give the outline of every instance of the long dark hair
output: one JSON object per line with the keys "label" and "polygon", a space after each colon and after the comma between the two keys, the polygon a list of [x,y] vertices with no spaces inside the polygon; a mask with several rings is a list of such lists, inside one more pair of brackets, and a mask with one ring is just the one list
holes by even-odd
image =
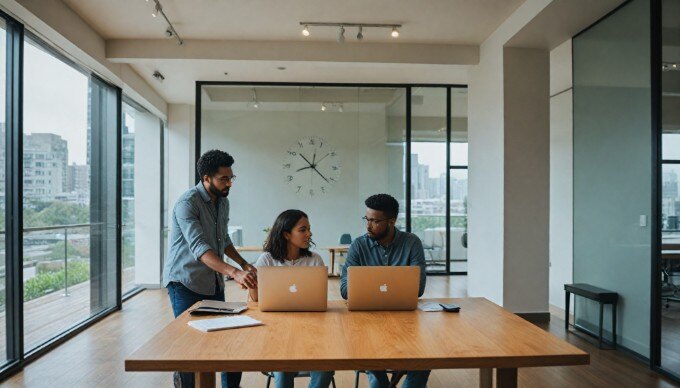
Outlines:
{"label": "long dark hair", "polygon": [[[269,252],[274,259],[281,262],[284,262],[288,254],[288,241],[284,236],[284,232],[291,233],[295,225],[303,218],[309,218],[306,213],[300,210],[290,209],[281,213],[276,219],[270,231],[264,244],[263,249],[265,252]],[[307,257],[313,255],[308,249],[300,249],[300,257]]]}

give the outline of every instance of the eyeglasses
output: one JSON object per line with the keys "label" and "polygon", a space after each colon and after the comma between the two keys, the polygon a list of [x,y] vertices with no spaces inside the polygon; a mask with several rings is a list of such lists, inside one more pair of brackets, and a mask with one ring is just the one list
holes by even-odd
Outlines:
{"label": "eyeglasses", "polygon": [[366,224],[371,224],[375,225],[379,224],[379,223],[390,219],[391,218],[379,219],[370,219],[364,216],[362,219]]}
{"label": "eyeglasses", "polygon": [[230,177],[227,176],[221,177],[216,180],[219,180],[221,182],[225,183],[230,182],[234,182],[236,179],[236,175],[234,175]]}

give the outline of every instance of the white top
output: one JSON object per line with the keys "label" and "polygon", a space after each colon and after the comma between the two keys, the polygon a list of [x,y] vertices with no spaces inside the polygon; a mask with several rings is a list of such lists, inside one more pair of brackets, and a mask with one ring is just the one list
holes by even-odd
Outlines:
{"label": "white top", "polygon": [[311,252],[311,256],[301,257],[296,260],[285,260],[282,262],[278,260],[275,260],[269,252],[264,252],[258,259],[255,264],[255,267],[276,266],[325,266],[325,265],[320,255],[315,252]]}

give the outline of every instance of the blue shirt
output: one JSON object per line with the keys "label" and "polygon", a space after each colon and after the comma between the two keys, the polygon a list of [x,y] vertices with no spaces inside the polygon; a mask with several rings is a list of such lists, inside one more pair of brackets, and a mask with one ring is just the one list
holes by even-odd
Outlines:
{"label": "blue shirt", "polygon": [[199,182],[196,186],[188,190],[179,198],[174,207],[170,221],[171,227],[168,244],[169,248],[163,271],[163,283],[165,287],[171,282],[179,282],[192,291],[204,295],[214,295],[216,282],[221,292],[224,286],[221,274],[212,269],[198,259],[209,250],[213,250],[218,257],[223,257],[223,250],[233,243],[228,234],[229,208],[229,202],[227,198],[218,197],[217,204],[213,203],[203,184]]}
{"label": "blue shirt", "polygon": [[420,239],[414,234],[400,231],[395,228],[395,236],[391,243],[387,246],[383,247],[376,241],[369,238],[367,234],[357,238],[353,241],[349,248],[346,259],[346,263],[343,267],[340,282],[340,290],[342,298],[347,300],[347,270],[349,266],[420,266],[420,275],[419,296],[423,295],[426,283],[426,269],[424,251]]}

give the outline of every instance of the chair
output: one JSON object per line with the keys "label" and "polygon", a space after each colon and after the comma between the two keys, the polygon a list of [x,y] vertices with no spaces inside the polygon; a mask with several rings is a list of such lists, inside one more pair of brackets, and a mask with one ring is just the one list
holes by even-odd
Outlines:
{"label": "chair", "polygon": [[[271,381],[274,377],[274,372],[260,372],[263,374],[267,376],[266,384],[266,388],[270,388]],[[299,371],[301,372],[297,372],[297,374],[294,378],[303,377],[309,377],[311,376],[309,371]],[[334,379],[334,375],[331,380],[331,384],[333,388],[336,388],[335,380]]]}
{"label": "chair", "polygon": [[339,240],[339,244],[344,245],[348,245],[352,243],[351,235],[347,233],[343,234],[342,234]]}

